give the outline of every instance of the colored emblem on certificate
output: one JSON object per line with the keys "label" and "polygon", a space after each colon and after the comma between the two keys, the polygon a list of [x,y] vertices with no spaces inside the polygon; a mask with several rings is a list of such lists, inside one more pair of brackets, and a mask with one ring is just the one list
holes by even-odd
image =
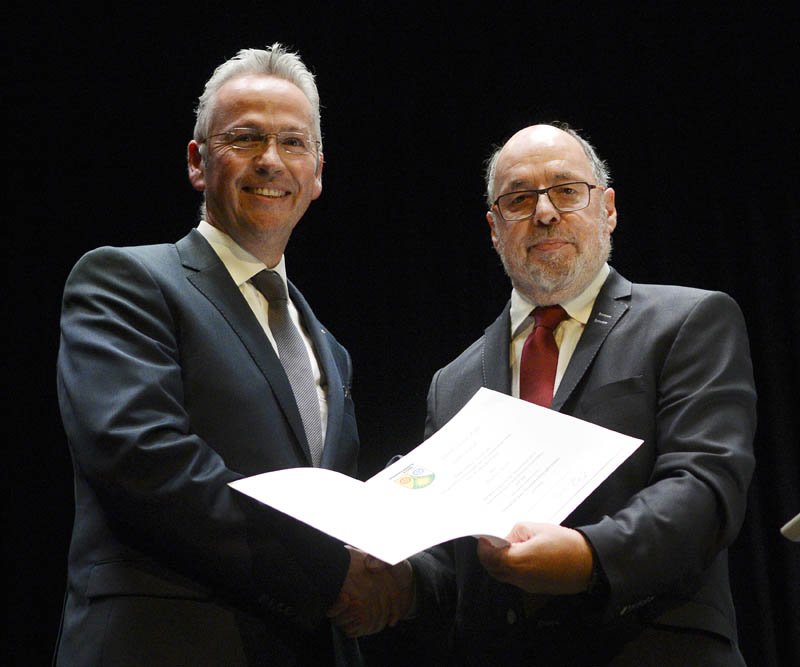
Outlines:
{"label": "colored emblem on certificate", "polygon": [[416,489],[427,487],[434,482],[435,474],[427,469],[411,464],[392,477],[394,482],[405,488]]}

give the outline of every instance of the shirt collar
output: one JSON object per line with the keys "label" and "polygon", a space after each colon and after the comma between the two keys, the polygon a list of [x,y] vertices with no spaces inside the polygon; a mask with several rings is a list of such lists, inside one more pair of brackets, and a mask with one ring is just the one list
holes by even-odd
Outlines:
{"label": "shirt collar", "polygon": [[[571,318],[577,320],[583,325],[587,323],[597,296],[610,272],[610,266],[605,262],[599,272],[583,292],[570,301],[560,304]],[[531,312],[536,305],[528,300],[514,288],[512,289],[510,314],[512,339],[530,324],[528,320]]]}
{"label": "shirt collar", "polygon": [[237,243],[228,234],[202,219],[197,228],[198,232],[208,241],[227,269],[237,286],[241,286],[262,270],[266,268],[277,272],[288,285],[285,261],[285,255],[281,256],[279,263],[274,267],[268,267]]}

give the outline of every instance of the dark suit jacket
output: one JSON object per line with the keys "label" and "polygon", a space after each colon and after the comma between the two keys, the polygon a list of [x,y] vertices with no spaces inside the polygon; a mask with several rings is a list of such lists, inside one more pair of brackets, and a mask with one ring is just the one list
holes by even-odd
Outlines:
{"label": "dark suit jacket", "polygon": [[[336,598],[350,562],[342,543],[236,493],[228,482],[265,471],[310,465],[310,453],[288,379],[267,337],[219,258],[195,229],[176,244],[129,248],[102,248],[84,255],[71,273],[64,292],[58,372],[59,404],[74,463],[76,512],[68,566],[68,587],[57,654],[58,665],[193,665],[306,664],[317,659],[315,650],[331,656],[332,631],[323,614]],[[346,351],[320,323],[292,284],[288,288],[310,335],[325,378],[329,411],[322,466],[355,475],[358,439],[351,394],[351,361]],[[355,644],[341,641],[344,653],[358,653]]]}
{"label": "dark suit jacket", "polygon": [[[736,626],[728,580],[726,549],[740,530],[753,463],[752,442],[755,426],[755,389],[744,321],[736,304],[723,293],[668,286],[633,285],[612,270],[596,301],[594,309],[555,396],[552,408],[645,441],[563,524],[580,529],[589,540],[610,586],[608,595],[599,599],[585,595],[534,598],[488,577],[477,559],[475,539],[468,538],[415,557],[423,616],[434,607],[455,615],[455,647],[464,655],[463,663],[552,664],[581,664],[578,656],[588,654],[601,664],[600,649],[609,653],[651,622],[715,633],[735,641]],[[481,386],[510,394],[509,306],[473,345],[433,377],[428,400],[428,435],[441,428]],[[548,641],[557,657],[537,663],[532,656],[544,655]]]}

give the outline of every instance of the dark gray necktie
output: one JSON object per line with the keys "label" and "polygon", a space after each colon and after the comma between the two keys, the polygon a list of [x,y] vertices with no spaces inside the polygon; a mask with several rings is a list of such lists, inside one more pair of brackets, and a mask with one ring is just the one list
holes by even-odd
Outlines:
{"label": "dark gray necktie", "polygon": [[307,350],[299,331],[290,318],[287,291],[281,276],[275,271],[263,270],[251,278],[252,284],[264,295],[269,305],[268,315],[270,329],[276,341],[279,357],[290,382],[302,420],[311,453],[313,466],[319,466],[323,447],[321,425],[321,417],[317,392],[312,369]]}

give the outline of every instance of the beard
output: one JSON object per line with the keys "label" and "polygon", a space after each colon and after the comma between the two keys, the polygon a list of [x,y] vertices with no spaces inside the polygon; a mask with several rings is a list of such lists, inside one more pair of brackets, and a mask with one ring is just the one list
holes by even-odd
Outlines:
{"label": "beard", "polygon": [[[529,257],[527,249],[532,242],[544,240],[551,233],[528,237],[512,246],[506,243],[506,235],[497,234],[496,249],[506,272],[516,290],[534,304],[543,306],[563,303],[575,298],[584,291],[610,257],[612,247],[611,236],[607,229],[608,213],[603,209],[597,221],[596,235],[583,239],[581,245],[574,244],[577,254],[567,258],[556,256],[551,259],[538,259],[534,261]],[[564,230],[559,230],[559,238],[565,238]],[[568,241],[575,242],[575,238],[567,238]]]}

